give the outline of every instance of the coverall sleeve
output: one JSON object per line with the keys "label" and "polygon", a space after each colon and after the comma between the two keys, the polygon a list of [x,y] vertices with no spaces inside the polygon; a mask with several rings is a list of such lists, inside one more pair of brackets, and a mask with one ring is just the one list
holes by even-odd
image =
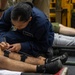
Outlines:
{"label": "coverall sleeve", "polygon": [[0,20],[0,34],[2,32],[6,32],[10,30],[11,26],[11,20],[10,15],[11,17],[11,11],[12,7],[8,8],[10,9],[5,10],[5,11],[2,16]]}

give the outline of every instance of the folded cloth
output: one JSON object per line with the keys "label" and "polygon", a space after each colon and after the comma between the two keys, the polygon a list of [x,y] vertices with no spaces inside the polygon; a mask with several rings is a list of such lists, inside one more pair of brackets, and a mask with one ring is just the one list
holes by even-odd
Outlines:
{"label": "folded cloth", "polygon": [[21,72],[14,71],[4,70],[0,70],[0,75],[21,75]]}

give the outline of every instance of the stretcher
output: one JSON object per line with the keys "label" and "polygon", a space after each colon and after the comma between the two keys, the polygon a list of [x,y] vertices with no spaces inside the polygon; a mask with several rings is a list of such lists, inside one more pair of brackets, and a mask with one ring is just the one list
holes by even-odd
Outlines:
{"label": "stretcher", "polygon": [[55,55],[60,55],[66,52],[67,52],[69,56],[75,56],[75,46],[53,46],[53,51]]}
{"label": "stretcher", "polygon": [[53,46],[53,49],[55,56],[60,55],[61,55],[66,52],[68,53],[68,59],[64,65],[68,67],[68,75],[75,75],[75,46]]}
{"label": "stretcher", "polygon": [[66,52],[67,52],[70,59],[71,60],[69,60],[64,64],[66,65],[70,65],[75,66],[75,59],[74,61],[75,57],[75,46],[53,46],[53,50],[55,55],[61,55]]}

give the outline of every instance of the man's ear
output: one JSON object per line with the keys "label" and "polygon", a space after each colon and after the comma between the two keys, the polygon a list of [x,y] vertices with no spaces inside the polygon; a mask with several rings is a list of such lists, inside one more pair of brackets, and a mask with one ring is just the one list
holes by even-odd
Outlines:
{"label": "man's ear", "polygon": [[29,23],[32,19],[32,18],[31,16],[29,19]]}

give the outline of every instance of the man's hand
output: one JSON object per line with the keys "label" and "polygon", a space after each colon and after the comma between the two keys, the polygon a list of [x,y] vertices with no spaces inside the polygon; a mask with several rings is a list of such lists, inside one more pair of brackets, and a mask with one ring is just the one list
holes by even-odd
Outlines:
{"label": "man's hand", "polygon": [[10,44],[5,42],[1,42],[0,44],[0,48],[3,50],[8,49],[10,45]]}
{"label": "man's hand", "polygon": [[19,52],[19,51],[21,48],[21,44],[19,43],[14,44],[10,45],[9,49],[10,51]]}

